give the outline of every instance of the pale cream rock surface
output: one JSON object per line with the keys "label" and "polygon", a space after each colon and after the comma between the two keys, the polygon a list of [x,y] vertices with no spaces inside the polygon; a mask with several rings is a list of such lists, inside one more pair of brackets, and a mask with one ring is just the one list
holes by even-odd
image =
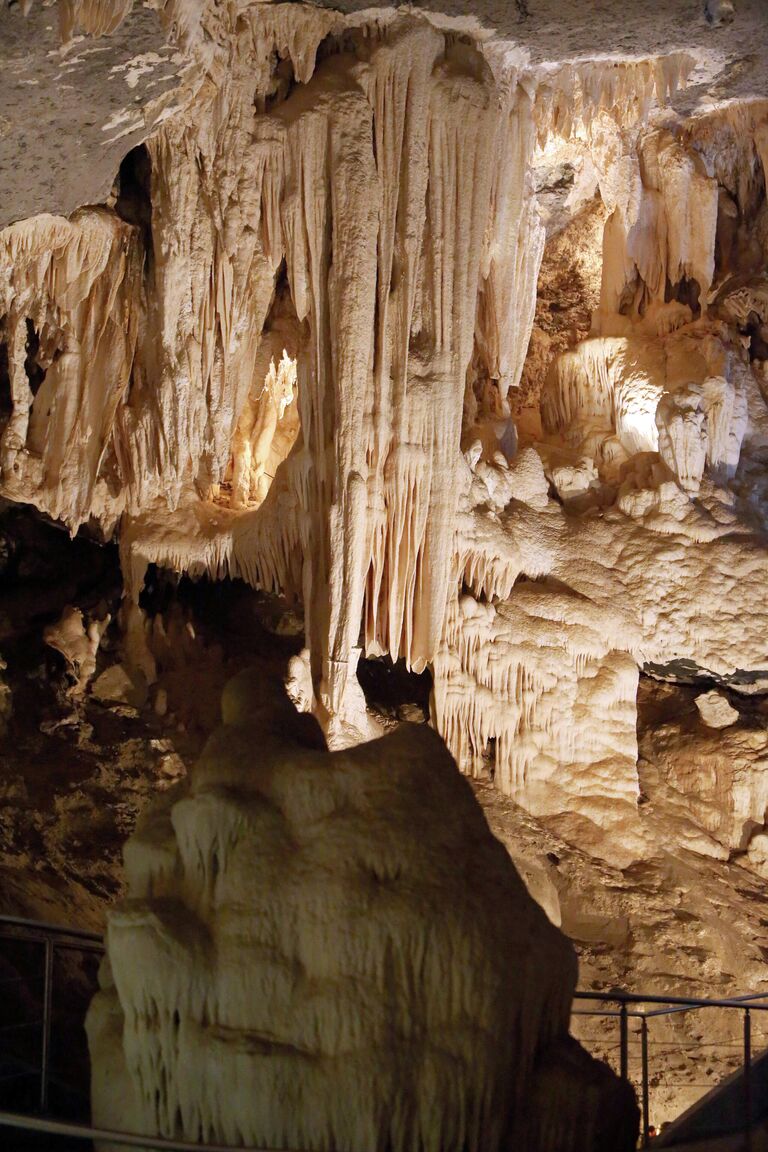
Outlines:
{"label": "pale cream rock surface", "polygon": [[726,697],[714,690],[697,696],[696,706],[704,724],[711,728],[718,729],[727,728],[739,720],[739,712],[731,706]]}

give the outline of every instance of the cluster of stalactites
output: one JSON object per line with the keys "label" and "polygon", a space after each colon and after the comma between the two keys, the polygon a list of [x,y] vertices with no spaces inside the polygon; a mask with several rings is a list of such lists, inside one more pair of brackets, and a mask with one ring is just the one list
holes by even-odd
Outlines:
{"label": "cluster of stalactites", "polygon": [[[501,94],[481,53],[417,20],[395,21],[355,55],[341,50],[315,70],[313,57],[331,19],[312,19],[308,36],[305,11],[277,4],[234,39],[232,73],[208,104],[202,95],[194,117],[181,116],[162,126],[147,143],[151,172],[151,246],[125,306],[136,324],[115,382],[99,463],[109,462],[114,483],[103,494],[109,513],[84,501],[55,507],[73,528],[94,511],[112,522],[124,508],[135,518],[155,506],[178,510],[193,487],[207,497],[218,491],[231,469],[233,427],[259,385],[253,373],[283,260],[301,338],[297,388],[303,434],[274,500],[291,503],[298,532],[283,519],[277,530],[300,541],[306,560],[300,587],[310,607],[309,626],[332,712],[344,691],[345,669],[364,617],[366,644],[423,668],[439,643],[451,559],[464,376],[476,343],[505,390],[517,384],[529,333],[543,236],[525,179],[533,135],[531,100],[519,87]],[[259,86],[266,86],[275,57],[297,46],[292,72],[306,84],[277,93],[273,111],[254,115]],[[74,395],[90,395],[98,385],[86,372]],[[114,259],[103,270],[112,295],[118,286]],[[138,234],[116,220],[113,227],[140,247]],[[327,606],[312,592],[327,586]],[[66,300],[55,304],[66,325]],[[83,252],[86,235],[70,249]],[[94,320],[104,309],[92,300]]]}
{"label": "cluster of stalactites", "polygon": [[4,495],[34,504],[73,527],[92,516],[114,517],[115,500],[109,495],[105,473],[111,450],[115,416],[128,386],[138,338],[141,256],[137,232],[105,209],[83,209],[68,220],[46,215],[8,228],[0,236],[0,338],[6,344],[10,411],[0,441],[0,460]]}
{"label": "cluster of stalactites", "polygon": [[543,148],[552,134],[565,139],[590,129],[596,117],[603,113],[608,114],[616,124],[626,129],[645,122],[654,106],[664,107],[677,90],[684,86],[695,64],[693,57],[683,52],[671,52],[665,55],[632,60],[606,58],[545,67],[540,74],[536,95],[536,122],[538,143]]}
{"label": "cluster of stalactites", "polygon": [[[108,35],[116,30],[133,10],[135,0],[58,0],[59,26],[62,40],[66,45],[77,32],[96,37]],[[33,0],[25,0],[25,14],[31,7]]]}
{"label": "cluster of stalactites", "polygon": [[[162,124],[146,144],[151,170],[148,248],[142,253],[138,231],[113,218],[113,232],[135,255],[124,273],[113,255],[88,310],[114,362],[107,399],[99,400],[102,433],[92,441],[88,490],[52,503],[42,481],[15,491],[65,519],[72,528],[93,514],[109,526],[125,511],[136,523],[124,531],[137,553],[127,559],[131,586],[149,559],[194,572],[241,574],[262,585],[303,595],[314,678],[329,716],[340,714],[359,653],[361,620],[364,646],[422,669],[438,652],[454,575],[462,400],[471,360],[504,397],[519,381],[531,329],[544,235],[528,177],[533,149],[549,133],[595,130],[603,109],[612,109],[613,124],[642,119],[652,98],[664,99],[685,73],[686,60],[581,63],[536,75],[498,67],[493,53],[410,14],[341,33],[339,14],[297,5],[231,5],[225,10],[169,2],[162,11],[182,41],[194,45],[207,78],[188,110]],[[263,392],[262,350],[281,283],[287,283],[293,313],[290,324],[301,431],[256,516],[248,505],[264,491],[242,472],[265,414],[254,407]],[[113,4],[72,1],[68,22],[97,34],[121,17]],[[103,388],[83,358],[82,378],[67,396],[68,411]],[[131,317],[121,363],[113,329],[100,323],[111,308]],[[72,329],[65,292],[51,301],[60,326]],[[70,261],[90,243],[85,236],[72,240]],[[188,541],[182,529],[192,517],[199,529]],[[28,468],[36,469],[34,445],[27,441]],[[234,511],[224,508],[230,476]],[[58,445],[61,423],[46,432]],[[28,307],[41,307],[35,288]],[[68,227],[90,228],[84,217]]]}
{"label": "cluster of stalactites", "polygon": [[601,196],[610,212],[604,234],[601,309],[594,322],[597,331],[613,332],[617,313],[638,318],[650,307],[676,298],[692,306],[695,314],[705,314],[712,299],[714,281],[737,269],[717,265],[724,230],[731,226],[730,218],[748,224],[764,200],[768,155],[768,103],[760,101],[744,105],[729,106],[680,124],[627,133],[613,116],[603,113],[590,124],[587,140],[597,169]]}
{"label": "cluster of stalactites", "polygon": [[496,786],[534,812],[549,814],[582,805],[590,796],[634,803],[637,793],[635,716],[634,705],[638,675],[635,661],[624,649],[626,641],[618,628],[607,627],[604,610],[584,598],[540,584],[523,580],[503,603],[484,603],[466,593],[449,608],[444,639],[434,664],[435,706],[437,723],[457,761],[473,776],[491,774]]}

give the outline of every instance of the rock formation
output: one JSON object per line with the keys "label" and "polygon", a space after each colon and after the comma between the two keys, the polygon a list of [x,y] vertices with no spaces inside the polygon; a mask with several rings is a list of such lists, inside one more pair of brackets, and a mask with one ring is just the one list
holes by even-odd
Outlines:
{"label": "rock formation", "polygon": [[[52,157],[39,183],[4,166],[0,252],[0,496],[119,546],[124,594],[118,638],[124,670],[98,689],[151,700],[159,717],[198,651],[179,619],[170,633],[142,600],[155,572],[244,581],[302,606],[305,650],[292,664],[292,695],[320,724],[332,749],[349,748],[380,730],[357,676],[363,661],[380,658],[432,676],[431,721],[490,806],[512,800],[571,853],[586,853],[597,876],[623,884],[688,852],[678,882],[716,863],[764,875],[763,698],[768,691],[764,590],[768,569],[765,462],[768,445],[768,87],[763,0],[659,6],[609,2],[591,19],[555,0],[486,6],[472,19],[450,2],[370,10],[351,0],[319,5],[167,0],[152,14],[125,0],[61,0],[59,31],[41,6],[0,14],[10,95],[0,146],[21,153],[33,140]],[[524,846],[533,885],[581,927],[565,881]],[[34,72],[64,92],[62,108],[43,116]],[[742,908],[738,879],[725,880],[730,906]],[[715,690],[722,704],[692,704]]]}
{"label": "rock formation", "polygon": [[425,727],[401,726],[397,732],[346,751],[328,753],[311,718],[297,734],[294,707],[255,671],[241,674],[224,690],[222,727],[211,737],[189,779],[151,806],[125,849],[129,897],[109,915],[104,984],[89,1013],[94,1121],[102,1127],[260,1147],[363,1149],[434,1149],[627,1150],[635,1147],[637,1111],[630,1091],[566,1035],[577,966],[570,946],[531,899],[438,736]]}
{"label": "rock formation", "polygon": [[[495,783],[532,811],[624,825],[616,858],[642,851],[633,811],[638,796],[634,706],[638,665],[690,661],[709,675],[760,674],[767,663],[760,614],[741,619],[737,631],[688,587],[732,572],[743,597],[764,578],[765,554],[737,484],[741,455],[762,443],[765,404],[738,325],[763,324],[759,290],[743,271],[761,266],[766,106],[760,102],[675,120],[665,105],[696,63],[684,52],[547,67],[419,12],[355,17],[301,5],[243,5],[228,9],[165,9],[179,43],[197,64],[144,144],[126,155],[108,206],[12,224],[0,237],[9,401],[0,450],[3,492],[64,521],[73,531],[85,521],[120,536],[127,596],[137,599],[148,563],[191,574],[230,575],[303,598],[314,710],[335,747],[369,734],[354,674],[362,652],[433,669],[436,723],[465,770],[476,773],[492,758]],[[540,385],[542,434],[527,453],[511,412],[530,343],[545,236],[532,174],[558,149],[583,169],[578,203],[598,195],[605,207],[599,299],[588,336],[555,358]],[[63,4],[63,31],[108,32],[128,10]]]}

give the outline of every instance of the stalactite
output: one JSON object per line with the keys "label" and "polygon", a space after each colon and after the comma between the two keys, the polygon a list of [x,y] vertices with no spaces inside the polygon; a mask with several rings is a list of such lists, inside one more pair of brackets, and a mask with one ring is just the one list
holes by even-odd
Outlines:
{"label": "stalactite", "polygon": [[[140,255],[136,231],[103,210],[81,210],[69,221],[45,216],[8,228],[0,236],[0,308],[9,337],[9,366],[13,410],[0,447],[4,491],[13,498],[30,501],[74,527],[92,515],[114,522],[115,508],[121,509],[121,496],[111,491],[101,468],[110,450],[117,410],[124,403],[137,341]],[[33,395],[25,367],[30,326],[41,335],[37,361],[45,376]]]}
{"label": "stalactite", "polygon": [[[73,529],[90,517],[119,532],[127,595],[136,601],[149,563],[196,575],[231,576],[302,597],[317,712],[335,745],[369,734],[355,675],[360,655],[384,654],[435,674],[436,721],[468,771],[478,771],[495,740],[499,785],[524,800],[538,771],[558,805],[578,802],[567,762],[596,763],[594,791],[613,795],[597,737],[580,753],[562,733],[542,682],[515,678],[563,665],[560,690],[597,725],[597,684],[610,683],[617,714],[616,773],[622,796],[632,799],[631,662],[680,650],[722,668],[734,663],[712,627],[692,612],[660,627],[647,571],[673,540],[698,573],[702,541],[720,541],[734,520],[694,501],[733,478],[759,408],[756,386],[734,327],[765,323],[759,282],[730,278],[744,218],[757,218],[764,189],[765,107],[722,110],[682,122],[648,118],[683,82],[693,62],[686,54],[541,65],[413,13],[355,16],[285,4],[194,7],[177,0],[163,5],[163,18],[196,65],[173,114],[166,107],[145,144],[149,176],[136,224],[105,209],[84,211],[68,222],[45,217],[0,233],[12,412],[2,439],[2,491],[61,517]],[[544,442],[518,452],[511,413],[531,330],[544,236],[531,169],[565,145],[589,155],[606,209],[602,302],[590,337],[555,360],[542,395]],[[297,426],[266,491],[253,454],[263,383],[284,354],[295,364]],[[558,648],[545,611],[525,615],[521,580],[556,579],[577,595]],[[121,15],[116,6],[70,4],[67,24],[100,32]],[[603,648],[583,650],[582,595],[607,615]],[[487,437],[461,422],[469,393],[489,416]],[[462,586],[493,615],[487,627],[458,610]],[[43,385],[27,378],[30,324]],[[618,566],[609,576],[593,554],[602,547]],[[513,621],[519,610],[533,639],[523,643]],[[497,690],[507,705],[504,719],[491,722]],[[508,664],[493,669],[488,652],[504,650]],[[572,521],[591,509],[605,520]],[[750,638],[748,664],[760,663]]]}

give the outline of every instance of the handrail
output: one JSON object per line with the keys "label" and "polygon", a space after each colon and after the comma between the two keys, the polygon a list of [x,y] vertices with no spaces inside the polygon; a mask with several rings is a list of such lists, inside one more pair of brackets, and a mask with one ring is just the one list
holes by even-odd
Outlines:
{"label": "handrail", "polygon": [[[608,991],[574,991],[573,1000],[619,1006],[614,1010],[607,1008],[573,1009],[571,1015],[618,1018],[620,1030],[620,1074],[622,1079],[629,1080],[629,1019],[640,1020],[642,1067],[642,1102],[644,1146],[648,1146],[649,1132],[648,1019],[703,1008],[739,1009],[743,1014],[743,1063],[745,1132],[748,1148],[752,1124],[751,1061],[751,1011],[768,1011],[768,997],[768,993],[752,993],[726,998],[704,998],[634,993],[615,988]],[[0,913],[0,937],[43,945],[45,959],[40,1111],[47,1112],[54,955],[59,950],[104,953],[104,938],[98,933]],[[166,1149],[170,1152],[200,1152],[201,1147],[210,1152],[231,1152],[224,1145],[203,1145],[98,1129],[66,1122],[0,1111],[0,1127],[4,1126],[79,1138],[101,1140],[133,1147]],[[240,1146],[238,1152],[247,1152]]]}
{"label": "handrail", "polygon": [[64,937],[94,944],[104,947],[103,936],[98,933],[76,928],[70,928],[34,919],[28,919],[0,913],[0,934],[4,926],[20,929],[26,932],[35,932],[56,937]]}
{"label": "handrail", "polygon": [[[749,1152],[751,1145],[753,1118],[751,1012],[756,1011],[768,1011],[768,1003],[755,1003],[768,998],[768,993],[752,993],[729,998],[703,998],[630,993],[616,988],[606,992],[575,991],[573,995],[574,1001],[587,1001],[619,1005],[618,1011],[605,1009],[572,1009],[572,1016],[610,1017],[619,1019],[620,1077],[627,1082],[629,1078],[629,1039],[628,1022],[630,1018],[640,1019],[641,1069],[642,1144],[645,1149],[650,1144],[649,1100],[648,1019],[703,1008],[737,1009],[743,1013],[743,1102],[745,1149]],[[664,1005],[650,1010],[632,1010],[629,1005]]]}
{"label": "handrail", "polygon": [[41,1113],[47,1112],[51,1053],[51,1028],[53,1012],[53,983],[54,961],[57,952],[71,951],[101,955],[105,952],[103,938],[96,933],[0,913],[0,939],[40,945],[43,949],[43,999],[41,1027],[41,1044],[39,1106]]}
{"label": "handrail", "polygon": [[[574,1000],[593,1000],[605,1003],[617,1003],[621,1005],[638,1004],[659,1004],[673,1006],[668,1011],[672,1012],[694,1008],[711,1007],[744,1009],[746,1004],[751,1009],[768,1011],[768,1004],[755,1004],[755,1000],[768,999],[768,993],[755,993],[729,998],[703,998],[672,996],[662,996],[655,994],[639,994],[627,992],[616,989],[609,992],[576,991],[573,995]],[[636,1017],[668,1014],[666,1009],[647,1012],[628,1012],[625,1014]],[[602,1015],[609,1015],[609,1013],[596,1013]]]}
{"label": "handrail", "polygon": [[121,1132],[67,1122],[28,1116],[22,1114],[0,1111],[0,1127],[9,1127],[14,1129],[37,1132],[86,1140],[100,1141],[145,1149],[155,1149],[161,1152],[289,1152],[289,1150],[269,1149],[258,1149],[251,1146],[238,1146],[215,1144],[204,1144],[173,1140],[155,1136]]}

